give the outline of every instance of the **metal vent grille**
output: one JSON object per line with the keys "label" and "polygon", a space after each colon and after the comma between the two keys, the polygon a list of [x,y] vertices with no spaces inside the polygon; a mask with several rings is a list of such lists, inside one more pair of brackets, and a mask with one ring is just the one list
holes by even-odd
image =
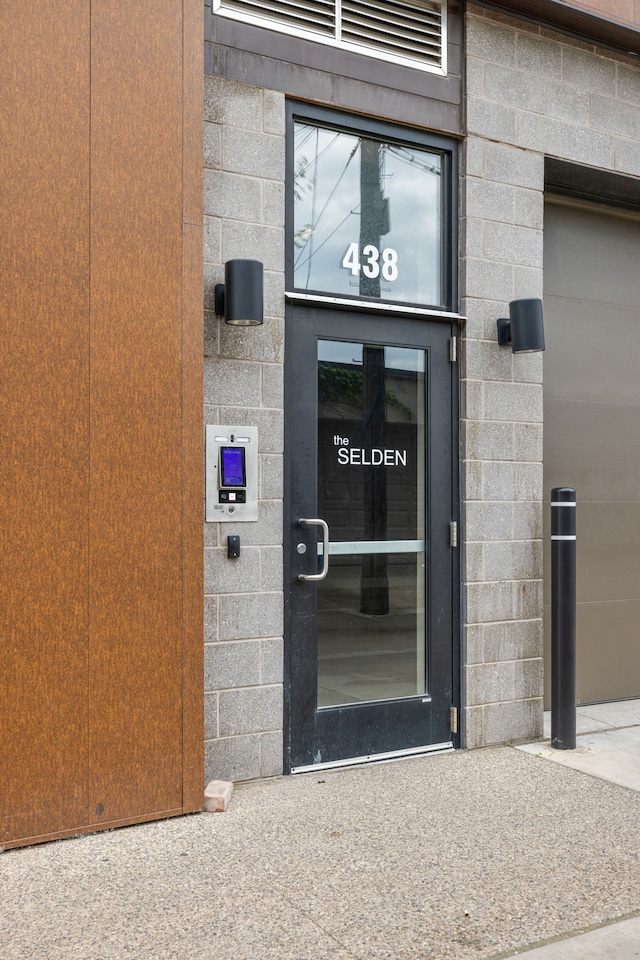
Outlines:
{"label": "metal vent grille", "polygon": [[280,24],[282,29],[291,28],[311,32],[333,38],[336,32],[335,14],[336,0],[284,0],[222,0],[216,12],[244,14],[241,19],[257,20],[257,19],[273,21],[273,25]]}
{"label": "metal vent grille", "polygon": [[426,70],[446,73],[446,0],[214,0],[214,12],[224,16],[341,47],[389,61],[407,64]]}
{"label": "metal vent grille", "polygon": [[379,51],[386,51],[395,57],[405,57],[432,64],[437,67],[441,67],[442,39],[441,7],[439,3],[425,2],[397,2],[393,0],[342,0],[342,41],[374,48]]}

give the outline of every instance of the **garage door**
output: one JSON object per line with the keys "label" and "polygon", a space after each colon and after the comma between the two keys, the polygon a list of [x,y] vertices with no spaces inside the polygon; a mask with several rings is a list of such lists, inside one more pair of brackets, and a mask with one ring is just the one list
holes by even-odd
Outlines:
{"label": "garage door", "polygon": [[[544,304],[547,348],[544,363],[544,487],[547,500],[553,486],[575,486],[578,497],[577,589],[578,703],[592,703],[640,696],[640,217],[604,207],[549,200],[545,208],[544,251]],[[550,612],[549,503],[545,507],[545,624],[547,703],[550,684]]]}

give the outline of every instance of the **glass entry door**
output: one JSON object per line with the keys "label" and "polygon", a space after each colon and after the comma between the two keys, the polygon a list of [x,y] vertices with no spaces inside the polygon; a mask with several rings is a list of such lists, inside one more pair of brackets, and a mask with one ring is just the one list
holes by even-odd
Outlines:
{"label": "glass entry door", "polygon": [[[425,350],[344,341],[318,340],[318,513],[329,524],[328,575],[318,583],[317,656],[317,700],[319,708],[426,694],[425,621],[426,544],[425,503]],[[316,549],[322,557],[325,545],[320,540]]]}
{"label": "glass entry door", "polygon": [[289,519],[288,650],[290,683],[288,764],[291,769],[451,743],[450,709],[453,704],[454,559],[450,541],[450,523],[453,517],[452,420],[452,366],[449,360],[450,324],[344,313],[320,308],[295,310],[288,325],[288,371],[286,438]]}

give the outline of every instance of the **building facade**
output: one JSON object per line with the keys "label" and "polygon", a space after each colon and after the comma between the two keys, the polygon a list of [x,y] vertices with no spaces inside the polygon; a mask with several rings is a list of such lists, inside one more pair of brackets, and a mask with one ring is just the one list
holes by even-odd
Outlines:
{"label": "building facade", "polygon": [[[251,16],[249,5],[223,3],[206,18],[205,88],[205,209],[206,411],[217,422],[256,423],[265,435],[262,520],[246,533],[248,548],[238,562],[224,560],[225,525],[207,527],[207,756],[207,774],[236,779],[281,772],[319,762],[340,746],[318,733],[333,699],[322,706],[323,670],[334,684],[337,658],[353,686],[333,693],[343,724],[359,725],[357,704],[366,675],[377,656],[384,673],[393,672],[376,642],[349,658],[341,628],[360,638],[358,597],[338,599],[327,586],[314,585],[315,642],[322,646],[322,631],[333,631],[332,666],[296,630],[296,513],[287,502],[299,481],[318,489],[305,511],[329,520],[332,504],[322,504],[322,424],[303,429],[317,432],[317,464],[305,481],[292,477],[298,444],[299,401],[286,419],[286,391],[296,397],[296,355],[285,356],[288,335],[299,350],[294,318],[312,301],[348,329],[359,311],[361,337],[367,339],[367,308],[373,334],[377,313],[368,296],[358,305],[355,289],[291,267],[302,244],[298,232],[312,218],[296,190],[297,167],[289,141],[316,129],[417,144],[424,132],[448,139],[456,163],[457,195],[448,211],[459,226],[451,300],[410,295],[416,328],[437,324],[460,343],[454,373],[460,406],[449,408],[460,465],[445,481],[453,492],[446,517],[428,517],[430,550],[436,551],[436,525],[460,524],[454,558],[433,554],[428,562],[428,588],[438,591],[433,568],[447,566],[453,593],[444,603],[453,652],[445,654],[428,622],[426,659],[436,680],[436,657],[448,657],[442,684],[455,721],[447,733],[431,719],[402,717],[405,740],[360,738],[342,751],[350,758],[417,747],[408,730],[415,723],[433,749],[447,743],[469,747],[541,736],[545,678],[544,635],[550,600],[545,565],[545,508],[553,485],[583,488],[579,577],[580,701],[634,696],[640,684],[634,621],[635,583],[603,585],[612,550],[605,519],[636,499],[633,481],[613,492],[599,452],[606,436],[617,435],[628,459],[627,431],[603,414],[637,403],[608,362],[596,322],[573,330],[579,349],[565,330],[567,298],[579,325],[581,284],[592,270],[565,247],[564,230],[581,231],[574,218],[587,218],[587,248],[602,229],[590,202],[606,220],[608,244],[626,212],[621,248],[637,250],[639,87],[636,24],[632,8],[611,20],[593,6],[572,12],[519,4],[446,4],[446,71],[424,71],[424,63],[380,63],[381,53],[322,46],[290,26],[288,36]],[[212,291],[228,259],[253,255],[264,262],[267,319],[259,332],[229,327],[212,311]],[[496,322],[513,299],[545,297],[547,352],[518,355],[496,344]],[[318,742],[307,732],[305,752],[297,753],[295,730],[306,722],[296,711],[296,685],[309,682]],[[640,546],[628,525],[618,523],[619,567],[638,555]],[[595,254],[602,286],[618,287],[611,245]],[[628,277],[618,308],[632,325],[638,286]],[[389,345],[408,315],[399,294],[397,314],[383,313]],[[317,676],[307,681],[296,660],[318,656]],[[393,210],[392,172],[385,171],[382,182]],[[584,448],[566,450],[575,428],[581,432]],[[327,609],[352,603],[343,623]],[[337,540],[359,540],[354,525],[337,534]],[[604,683],[606,672],[627,678],[624,683]],[[346,560],[330,560],[344,577]],[[284,565],[270,562],[284,546]],[[604,417],[591,424],[594,402]],[[427,608],[437,608],[438,596],[427,597]],[[314,381],[315,368],[301,374]]]}
{"label": "building facade", "polygon": [[[640,14],[633,0],[593,3],[384,0],[376,2],[204,0],[204,55],[200,4],[194,0],[161,0],[152,23],[140,4],[63,2],[52,38],[33,35],[29,16],[16,1],[3,77],[8,154],[4,213],[10,264],[3,292],[5,450],[0,501],[4,513],[2,765],[1,845],[10,846],[199,809],[208,780],[246,780],[389,757],[539,738],[549,689],[549,500],[552,487],[575,486],[578,496],[578,699],[591,702],[639,696],[640,524],[638,407],[640,199]],[[497,323],[519,299],[544,302],[546,352],[519,353],[497,343]],[[256,290],[264,296],[259,316],[242,313]],[[46,803],[37,788],[44,778],[51,785]]]}

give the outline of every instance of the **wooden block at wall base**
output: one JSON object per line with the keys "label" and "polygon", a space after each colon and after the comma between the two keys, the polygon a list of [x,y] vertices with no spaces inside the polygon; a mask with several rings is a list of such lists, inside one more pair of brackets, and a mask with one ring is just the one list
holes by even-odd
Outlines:
{"label": "wooden block at wall base", "polygon": [[205,810],[208,812],[223,812],[227,809],[233,789],[233,783],[229,782],[216,780],[209,783],[205,789]]}

